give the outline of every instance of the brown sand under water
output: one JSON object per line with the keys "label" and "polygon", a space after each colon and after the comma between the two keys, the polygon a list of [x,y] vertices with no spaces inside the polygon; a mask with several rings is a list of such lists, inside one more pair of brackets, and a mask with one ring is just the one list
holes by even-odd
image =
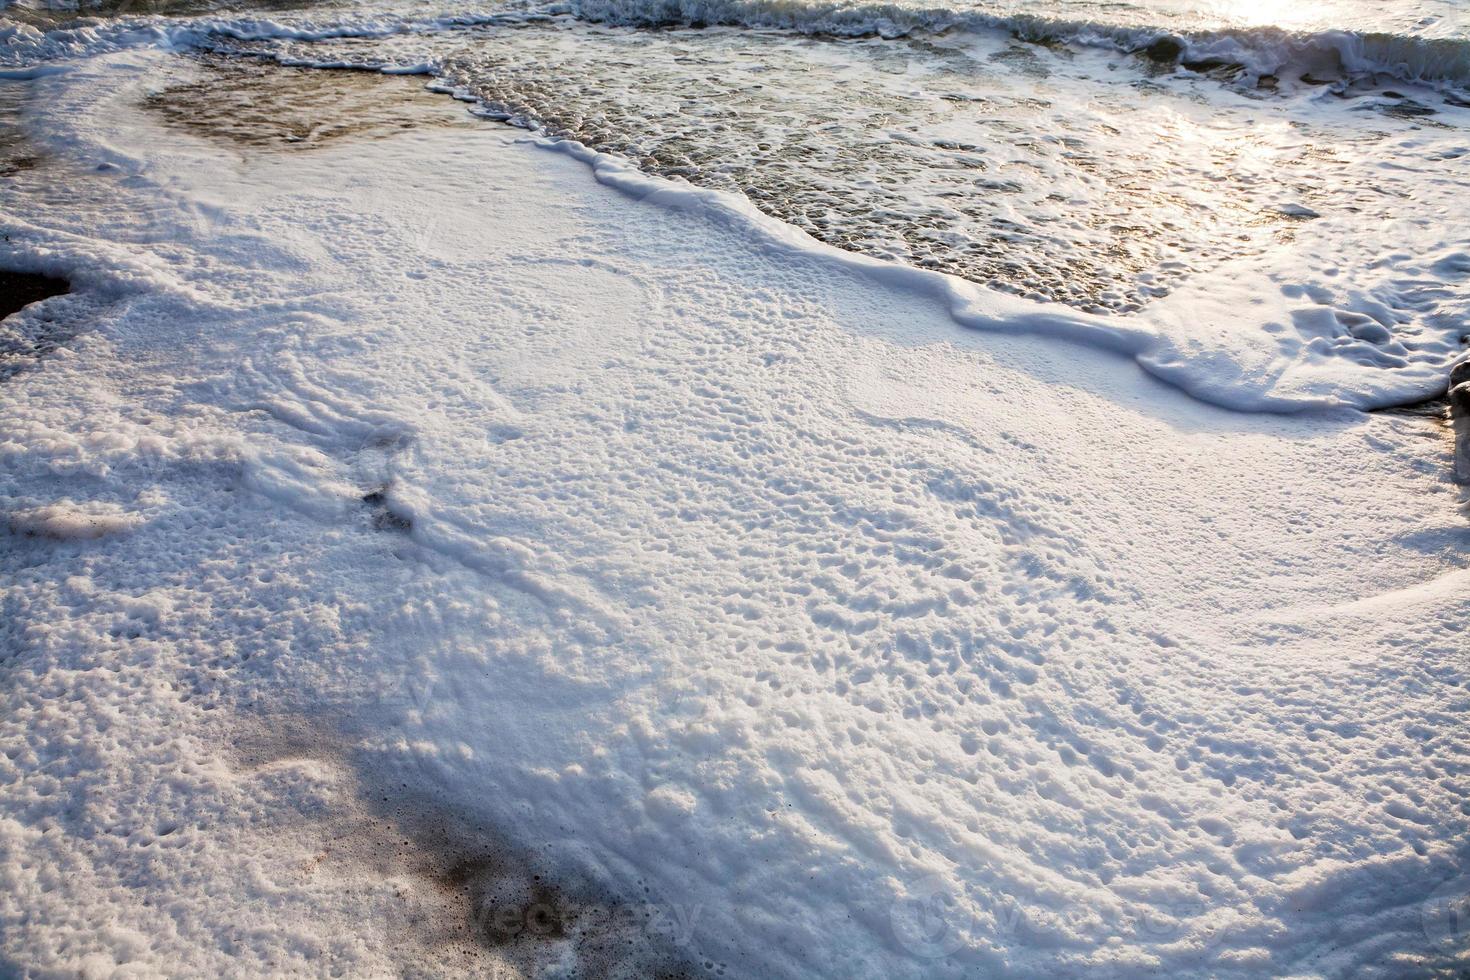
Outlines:
{"label": "brown sand under water", "polygon": [[21,121],[23,109],[31,87],[24,84],[9,83],[0,85],[0,180],[24,170],[32,169],[41,161],[41,154],[25,137]]}
{"label": "brown sand under water", "polygon": [[[288,68],[255,58],[208,55],[187,58],[187,76],[146,98],[144,105],[169,127],[265,152],[308,150],[342,138],[382,139],[417,128],[484,125],[457,103],[426,90],[423,78],[388,76],[366,71]],[[49,155],[27,138],[23,120],[34,87],[28,84],[0,85],[0,190],[35,194],[77,204],[83,191],[72,166]],[[0,333],[0,382],[88,328],[49,314],[18,328],[13,320]],[[55,277],[0,268],[0,321],[34,303],[70,292],[70,282]]]}
{"label": "brown sand under water", "polygon": [[200,76],[168,87],[146,99],[144,105],[173,127],[246,147],[266,149],[311,149],[344,137],[379,139],[419,127],[474,126],[477,121],[443,96],[427,92],[423,78],[346,69],[292,68],[253,58],[207,55],[195,59]]}
{"label": "brown sand under water", "polygon": [[[379,139],[419,127],[470,126],[479,124],[456,104],[426,90],[422,79],[358,71],[286,68],[254,59],[211,55],[194,59],[199,77],[171,86],[149,97],[144,104],[171,126],[252,148],[310,149],[344,137]],[[44,166],[45,156],[25,139],[20,122],[28,86],[0,86],[0,179]],[[0,320],[32,303],[70,291],[65,279],[0,269]]]}

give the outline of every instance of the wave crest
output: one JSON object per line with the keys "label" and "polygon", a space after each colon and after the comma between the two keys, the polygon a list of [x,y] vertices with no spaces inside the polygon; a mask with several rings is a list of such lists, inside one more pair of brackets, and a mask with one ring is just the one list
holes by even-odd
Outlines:
{"label": "wave crest", "polygon": [[893,38],[924,33],[1001,30],[1027,41],[1105,47],[1191,68],[1233,66],[1257,76],[1379,73],[1403,80],[1460,86],[1470,82],[1470,40],[1342,31],[1295,32],[1273,27],[1225,29],[1184,33],[1158,28],[1127,27],[1093,22],[886,3],[847,3],[813,0],[569,0],[556,8],[586,21],[625,26],[729,26],[854,37],[873,36]]}

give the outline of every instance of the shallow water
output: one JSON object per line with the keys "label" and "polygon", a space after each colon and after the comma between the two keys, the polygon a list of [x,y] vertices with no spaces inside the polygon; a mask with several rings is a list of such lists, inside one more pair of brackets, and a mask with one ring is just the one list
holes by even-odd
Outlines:
{"label": "shallow water", "polygon": [[243,147],[311,149],[342,138],[383,138],[424,125],[474,125],[474,120],[449,115],[425,117],[425,113],[412,111],[426,97],[420,80],[358,72],[286,68],[249,59],[206,56],[198,59],[199,77],[167,85],[147,99],[147,106],[181,131],[223,139]]}
{"label": "shallow water", "polygon": [[[957,274],[997,288],[1102,312],[1135,310],[1201,271],[1289,238],[1307,211],[1350,210],[1393,221],[1401,213],[1382,206],[1386,193],[1402,200],[1457,191],[1468,179],[1453,153],[1464,148],[1470,114],[1429,93],[1387,95],[1368,82],[1296,86],[1290,93],[1206,77],[1162,76],[1144,61],[1094,49],[1030,44],[999,33],[917,39],[839,39],[734,29],[653,31],[593,26],[565,18],[549,23],[393,42],[324,42],[286,47],[286,58],[435,63],[444,79],[482,102],[489,113],[628,156],[649,172],[741,192],[766,211],[833,245]],[[1418,160],[1375,150],[1375,145],[1409,134],[1430,134],[1437,149]],[[1384,174],[1389,157],[1411,172]],[[1408,105],[1423,106],[1431,115],[1406,115]]]}

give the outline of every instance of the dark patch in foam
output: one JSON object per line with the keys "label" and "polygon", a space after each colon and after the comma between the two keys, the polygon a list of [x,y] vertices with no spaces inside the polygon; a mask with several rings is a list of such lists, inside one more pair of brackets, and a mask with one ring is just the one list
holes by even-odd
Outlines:
{"label": "dark patch in foam", "polygon": [[1383,113],[1401,118],[1416,118],[1438,114],[1437,110],[1431,107],[1411,99],[1402,98],[1402,100],[1378,107]]}
{"label": "dark patch in foam", "polygon": [[1177,66],[1201,74],[1224,76],[1237,74],[1246,68],[1240,63],[1220,58],[1186,58],[1188,46],[1181,38],[1165,34],[1146,46],[1133,49],[1131,53],[1143,57],[1156,65],[1171,69]]}
{"label": "dark patch in foam", "polygon": [[646,895],[629,900],[588,877],[563,868],[556,874],[547,855],[533,849],[519,848],[457,806],[433,802],[427,797],[407,797],[395,805],[389,794],[382,797],[380,810],[402,834],[404,852],[415,863],[414,872],[462,916],[461,930],[466,938],[505,958],[530,975],[536,975],[550,963],[566,964],[566,950],[574,951],[576,964],[569,975],[578,978],[635,977],[684,978],[704,974],[674,941],[673,931],[679,927],[672,915]]}
{"label": "dark patch in foam", "polygon": [[723,974],[724,966],[695,959],[693,947],[676,941],[687,926],[643,884],[630,896],[555,858],[552,843],[526,844],[531,827],[497,828],[465,804],[419,788],[389,774],[372,753],[352,750],[352,744],[387,720],[316,707],[311,714],[277,713],[245,721],[226,751],[240,773],[265,773],[279,767],[304,766],[334,773],[345,792],[328,807],[312,802],[300,809],[321,841],[311,865],[339,876],[348,888],[381,899],[373,910],[383,918],[364,929],[366,942],[381,927],[388,953],[403,962],[405,975],[453,973],[538,976],[548,971],[567,978],[655,977],[665,980]]}
{"label": "dark patch in foam", "polygon": [[1391,406],[1374,410],[1374,414],[1381,414],[1443,421],[1447,418],[1448,408],[1448,402],[1446,396],[1435,396],[1435,397],[1416,402],[1401,405]]}
{"label": "dark patch in foam", "polygon": [[372,525],[375,530],[405,532],[411,531],[413,524],[411,518],[394,509],[387,495],[389,487],[385,485],[366,493],[360,498],[367,507],[371,516]]}
{"label": "dark patch in foam", "polygon": [[1187,59],[1180,62],[1181,67],[1196,73],[1222,77],[1232,77],[1245,70],[1245,65],[1227,59],[1211,58],[1202,59]]}
{"label": "dark patch in foam", "polygon": [[65,280],[39,274],[0,270],[0,319],[8,318],[31,304],[55,296],[70,292],[70,284]]}

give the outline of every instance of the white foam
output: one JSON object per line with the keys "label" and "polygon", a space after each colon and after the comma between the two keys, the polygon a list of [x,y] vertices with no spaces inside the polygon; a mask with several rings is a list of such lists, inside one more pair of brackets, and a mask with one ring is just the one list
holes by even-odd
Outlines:
{"label": "white foam", "polygon": [[[25,250],[48,247],[78,281],[106,283],[108,256],[127,256],[161,288],[96,292],[102,314],[62,350],[0,386],[0,497],[11,511],[147,516],[126,532],[88,540],[12,536],[6,549],[6,710],[0,714],[0,940],[8,960],[38,972],[392,974],[504,969],[555,975],[597,972],[597,932],[466,948],[476,924],[465,887],[529,895],[536,886],[624,907],[673,909],[668,930],[635,933],[628,970],[843,976],[1369,974],[1453,963],[1429,902],[1464,871],[1465,799],[1463,520],[1417,425],[1343,412],[1299,418],[1232,414],[1181,396],[1115,355],[1028,334],[1032,329],[1130,351],[1150,338],[920,272],[821,248],[735,199],[654,179],[571,145],[536,148],[488,125],[251,156],[161,127],[134,102],[176,64],[141,50],[97,59],[41,81],[34,121],[71,177],[67,203],[17,194]],[[1025,331],[955,329],[955,313]]]}
{"label": "white foam", "polygon": [[[762,213],[742,197],[647,176],[619,157],[596,153],[572,141],[554,140],[547,143],[592,165],[598,180],[654,205],[682,210],[696,210],[726,224],[732,222],[768,245],[869,278],[887,288],[916,293],[943,302],[957,324],[981,330],[1037,334],[1128,355],[1153,375],[1205,401],[1238,411],[1288,412],[1335,407],[1369,408],[1420,401],[1444,391],[1449,363],[1457,356],[1470,302],[1463,282],[1470,273],[1470,243],[1388,263],[1367,259],[1350,292],[1337,296],[1282,284],[1283,273],[1273,261],[1229,265],[1132,318],[1092,316],[993,292],[952,276],[850,253],[818,242],[801,231]],[[1437,329],[1423,336],[1393,340],[1394,310],[1378,298],[1398,304],[1402,319],[1424,315]],[[1364,280],[1372,270],[1389,277],[1378,290]],[[1429,233],[1437,236],[1441,228],[1430,221]],[[1300,259],[1304,248],[1297,242],[1292,251]]]}

